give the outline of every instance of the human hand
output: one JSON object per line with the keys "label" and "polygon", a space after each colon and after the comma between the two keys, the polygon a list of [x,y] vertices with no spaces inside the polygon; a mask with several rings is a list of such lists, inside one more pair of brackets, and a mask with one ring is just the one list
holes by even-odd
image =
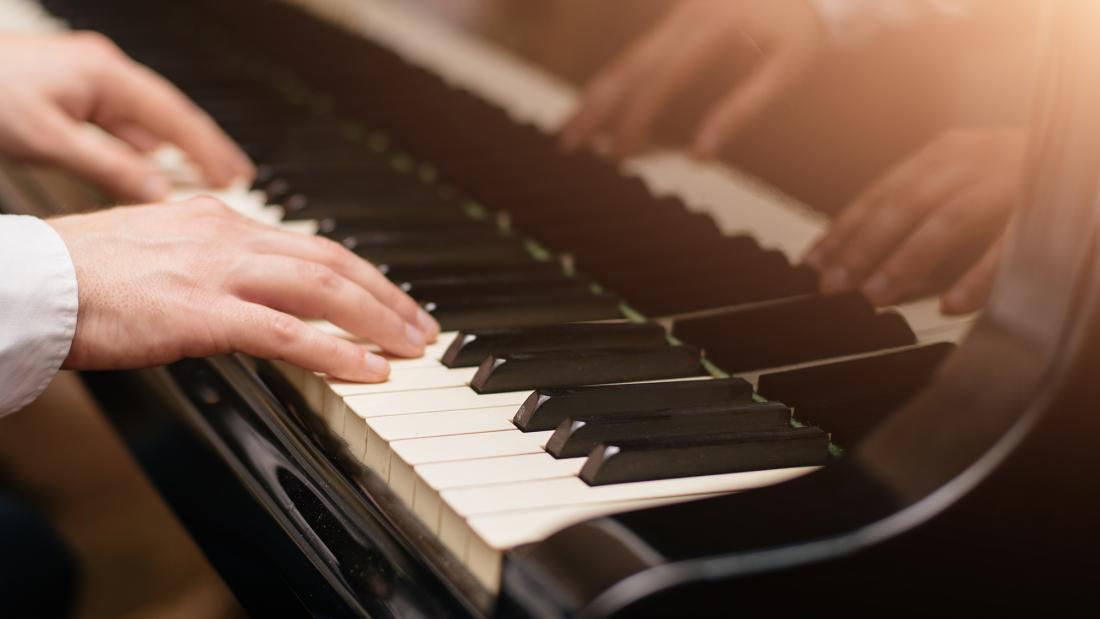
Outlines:
{"label": "human hand", "polygon": [[199,357],[235,352],[279,360],[348,380],[371,382],[387,378],[387,361],[354,343],[318,331],[297,318],[325,319],[400,356],[416,356],[440,333],[438,324],[377,270],[333,241],[286,232],[248,220],[210,197],[176,203],[121,208],[48,220],[65,242],[76,268],[79,302],[76,332],[65,367],[76,369],[138,368],[164,364],[186,357]]}
{"label": "human hand", "polygon": [[685,93],[713,88],[712,80],[729,72],[715,70],[724,64],[754,62],[747,73],[720,89],[721,93],[697,122],[691,146],[692,153],[700,158],[714,157],[740,129],[808,71],[824,39],[824,29],[817,14],[806,0],[688,0],[678,3],[654,30],[639,40],[588,84],[573,115],[561,131],[561,142],[567,149],[596,144],[606,138],[614,155],[622,157],[636,154],[651,137],[658,123]]}
{"label": "human hand", "polygon": [[[0,35],[0,117],[0,151],[25,160],[58,165],[83,176],[124,199],[147,201],[163,199],[169,190],[167,179],[141,154],[165,141],[177,146],[192,158],[212,186],[223,186],[238,178],[251,178],[255,170],[247,157],[204,112],[164,79],[130,59],[107,39],[93,32],[55,35]],[[116,140],[88,129],[89,122],[114,136]]]}
{"label": "human hand", "polygon": [[949,132],[886,173],[842,212],[804,259],[822,275],[822,290],[832,292],[858,288],[877,305],[895,304],[921,292],[947,289],[940,304],[947,313],[962,313],[979,308],[988,295],[999,254],[1000,240],[1016,206],[1020,190],[1025,138],[1024,130],[1014,128],[993,130],[958,130]]}

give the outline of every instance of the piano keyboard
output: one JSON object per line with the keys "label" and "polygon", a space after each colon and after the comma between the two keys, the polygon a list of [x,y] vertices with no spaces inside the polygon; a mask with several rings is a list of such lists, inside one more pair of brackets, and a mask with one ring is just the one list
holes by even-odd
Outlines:
{"label": "piano keyboard", "polygon": [[[395,2],[316,2],[320,12],[382,44],[345,68],[377,91],[320,92],[283,67],[226,45],[195,45],[129,28],[112,29],[110,3],[67,10],[74,27],[102,29],[127,51],[173,80],[239,140],[261,168],[256,184],[215,191],[203,186],[181,153],[166,147],[154,157],[176,183],[173,199],[214,194],[243,215],[305,234],[326,234],[376,263],[439,319],[445,330],[421,359],[393,359],[390,380],[379,384],[346,383],[278,362],[277,367],[324,423],[491,592],[498,588],[503,553],[590,517],[778,484],[825,465],[924,384],[969,323],[941,318],[929,300],[880,312],[854,293],[821,298],[813,274],[792,264],[822,228],[818,216],[744,179],[664,153],[627,164],[631,177],[589,155],[562,155],[546,133],[559,123],[573,96],[566,87],[468,38],[417,17]],[[11,29],[52,30],[62,25],[31,4],[7,1],[0,12]],[[445,105],[471,124],[437,136],[432,120]],[[429,105],[401,99],[400,91],[417,88]],[[318,328],[349,337],[331,324],[315,323]]]}

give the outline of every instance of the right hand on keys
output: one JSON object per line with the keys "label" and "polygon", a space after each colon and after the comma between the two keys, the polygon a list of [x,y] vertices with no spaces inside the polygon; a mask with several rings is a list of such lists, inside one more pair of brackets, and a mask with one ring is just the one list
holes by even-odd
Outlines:
{"label": "right hand on keys", "polygon": [[655,129],[685,95],[714,90],[714,80],[730,74],[722,66],[750,64],[750,68],[729,84],[717,84],[718,96],[696,122],[691,148],[694,155],[706,158],[715,157],[745,125],[808,71],[824,39],[824,29],[814,8],[805,0],[689,0],[678,3],[653,31],[639,40],[588,84],[574,114],[561,132],[563,145],[569,148],[605,143],[617,157],[634,155],[652,138]]}
{"label": "right hand on keys", "polygon": [[117,208],[90,214],[66,216],[48,221],[64,240],[76,268],[79,302],[76,332],[65,367],[73,369],[111,369],[148,367],[185,358],[239,352],[279,360],[350,381],[377,382],[387,378],[389,369],[385,359],[352,342],[320,332],[296,317],[325,319],[400,356],[418,356],[439,333],[439,324],[372,266],[329,239],[293,234],[250,221],[212,198],[199,198],[179,203]]}
{"label": "right hand on keys", "polygon": [[[0,35],[0,131],[0,151],[23,160],[59,165],[88,179],[125,200],[152,201],[163,199],[170,189],[167,179],[142,153],[166,142],[176,145],[193,160],[211,186],[224,186],[239,178],[252,178],[253,164],[212,119],[163,78],[133,61],[106,38],[93,32],[52,35]],[[89,122],[113,137],[89,130]]]}

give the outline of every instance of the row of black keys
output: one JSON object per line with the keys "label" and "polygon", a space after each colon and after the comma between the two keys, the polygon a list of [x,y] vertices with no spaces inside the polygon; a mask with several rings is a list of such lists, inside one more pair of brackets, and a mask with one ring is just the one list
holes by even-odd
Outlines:
{"label": "row of black keys", "polygon": [[[553,141],[533,129],[512,123],[496,109],[467,94],[445,89],[458,106],[471,108],[462,126],[476,127],[480,137],[434,140],[448,145],[448,153],[431,151],[450,163],[441,167],[464,183],[472,176],[457,164],[487,166],[498,171],[493,187],[515,186],[522,194],[509,197],[481,194],[486,204],[506,210],[524,231],[555,251],[575,256],[583,272],[631,300],[632,305],[649,315],[665,315],[815,292],[816,274],[790,265],[779,252],[762,250],[749,237],[724,237],[708,216],[690,213],[677,199],[655,199],[637,179],[626,177],[589,155],[567,155],[549,147]],[[173,52],[138,55],[181,85],[242,143],[254,158],[265,163],[258,185],[286,207],[291,218],[305,217],[321,219],[325,234],[341,240],[377,263],[396,266],[415,264],[519,265],[531,260],[521,239],[500,236],[492,222],[469,219],[459,204],[409,174],[396,173],[386,157],[371,155],[364,146],[347,140],[345,123],[335,116],[318,117],[261,82],[233,72],[233,68],[195,70],[194,63],[181,61]],[[558,281],[558,296],[568,303],[571,320],[602,318],[616,310],[617,299],[610,295],[592,295],[580,280]],[[384,84],[424,81],[426,74],[381,53],[374,60],[386,66]],[[433,76],[416,97],[402,101],[403,116],[417,117],[420,101],[431,101],[442,84]],[[549,183],[542,177],[515,182],[532,171],[516,170],[517,162],[529,161],[535,152],[539,158],[532,168],[569,177]],[[480,134],[524,136],[495,142]],[[392,91],[388,87],[374,97],[379,107]],[[402,137],[401,123],[386,127]],[[145,33],[136,33],[138,41],[149,45]],[[541,297],[549,292],[523,291]],[[474,326],[457,321],[452,327]]]}
{"label": "row of black keys", "polygon": [[[837,440],[848,447],[872,429],[888,411],[903,403],[924,385],[952,346],[939,344],[852,360],[766,374],[759,378],[759,393],[770,402],[756,402],[750,383],[738,378],[706,379],[697,348],[668,345],[663,330],[655,324],[562,325],[525,329],[494,329],[460,333],[442,358],[447,367],[479,366],[471,387],[481,392],[533,390],[512,421],[523,432],[554,430],[545,448],[558,459],[588,456],[580,477],[593,485],[825,464],[829,437],[817,427],[792,426],[791,403],[799,422],[819,423],[839,430]],[[600,384],[677,378],[694,380]]]}

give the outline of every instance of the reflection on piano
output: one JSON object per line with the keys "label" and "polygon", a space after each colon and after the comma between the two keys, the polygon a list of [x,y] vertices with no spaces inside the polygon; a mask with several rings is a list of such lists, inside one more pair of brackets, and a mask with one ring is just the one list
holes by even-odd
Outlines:
{"label": "reflection on piano", "polygon": [[[757,188],[667,157],[635,164],[630,175],[591,154],[562,154],[547,133],[569,101],[567,91],[519,71],[487,81],[478,46],[432,26],[410,38],[417,21],[396,3],[320,3],[322,16],[366,27],[368,37],[286,4],[264,0],[155,4],[118,0],[92,4],[51,0],[42,5],[72,27],[100,30],[186,91],[243,145],[261,169],[255,185],[217,194],[240,212],[275,225],[330,236],[378,265],[440,320],[445,332],[422,359],[394,359],[391,380],[373,385],[338,382],[291,366],[237,357],[186,361],[166,369],[92,376],[90,382],[166,496],[248,610],[258,616],[644,616],[675,611],[820,612],[823,607],[896,610],[901,592],[920,590],[913,607],[974,606],[1039,599],[991,585],[1031,581],[1030,595],[1059,589],[1096,562],[1073,551],[1090,504],[1091,426],[1072,398],[1092,395],[1091,382],[1056,365],[1090,353],[1090,301],[1057,284],[1092,278],[1084,248],[1095,220],[1091,192],[1059,191],[1096,166],[1095,130],[1074,150],[1063,144],[1082,109],[1051,98],[1047,155],[1035,181],[1035,198],[1063,197],[1056,211],[1026,211],[1023,234],[1008,262],[1002,294],[957,351],[972,323],[943,321],[923,302],[879,312],[857,294],[819,296],[814,274],[791,262],[821,225],[814,216]],[[731,211],[713,212],[665,191],[683,183],[738,194]],[[180,181],[179,197],[195,193],[187,163],[164,151],[160,161]],[[1065,255],[1050,251],[1042,231],[1070,238]],[[1096,87],[1081,80],[1074,95],[1096,104]],[[1053,60],[1066,75],[1086,74],[1067,57]],[[1069,24],[1065,48],[1087,45]],[[474,57],[466,66],[450,56],[457,48]],[[163,461],[186,457],[186,475]],[[1036,560],[1051,580],[1036,580]]]}

